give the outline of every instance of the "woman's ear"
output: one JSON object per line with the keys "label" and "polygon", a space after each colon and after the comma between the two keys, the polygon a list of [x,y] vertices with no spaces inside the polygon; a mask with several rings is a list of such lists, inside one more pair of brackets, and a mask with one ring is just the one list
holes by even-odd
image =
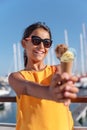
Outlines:
{"label": "woman's ear", "polygon": [[21,42],[23,48],[26,48],[26,42],[27,41],[23,40]]}

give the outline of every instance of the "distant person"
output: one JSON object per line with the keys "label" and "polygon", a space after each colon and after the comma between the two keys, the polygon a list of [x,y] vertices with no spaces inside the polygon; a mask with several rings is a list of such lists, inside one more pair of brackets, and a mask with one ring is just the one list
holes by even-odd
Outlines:
{"label": "distant person", "polygon": [[24,32],[21,43],[24,49],[24,61],[25,67],[24,69],[17,72],[11,73],[9,77],[9,83],[16,93],[17,95],[17,117],[16,130],[73,130],[73,121],[71,113],[69,109],[69,104],[71,98],[75,99],[78,91],[73,82],[75,81],[75,77],[71,77],[66,73],[61,74],[60,65],[56,66],[57,65],[50,66],[52,65],[46,65],[44,64],[44,60],[48,53],[52,44],[52,38],[51,33],[49,28],[46,24],[39,22],[37,22],[27,27]]}

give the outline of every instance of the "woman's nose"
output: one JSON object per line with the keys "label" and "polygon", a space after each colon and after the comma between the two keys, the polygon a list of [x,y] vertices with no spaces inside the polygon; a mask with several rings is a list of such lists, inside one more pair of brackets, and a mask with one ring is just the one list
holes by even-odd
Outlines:
{"label": "woman's nose", "polygon": [[44,48],[44,43],[42,41],[39,45],[40,48]]}

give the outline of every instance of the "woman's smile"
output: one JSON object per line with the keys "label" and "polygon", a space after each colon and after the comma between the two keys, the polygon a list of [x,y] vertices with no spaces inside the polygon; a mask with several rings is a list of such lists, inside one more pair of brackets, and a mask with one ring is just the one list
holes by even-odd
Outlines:
{"label": "woman's smile", "polygon": [[42,51],[34,50],[33,53],[35,56],[40,56],[40,57],[45,55],[45,51]]}

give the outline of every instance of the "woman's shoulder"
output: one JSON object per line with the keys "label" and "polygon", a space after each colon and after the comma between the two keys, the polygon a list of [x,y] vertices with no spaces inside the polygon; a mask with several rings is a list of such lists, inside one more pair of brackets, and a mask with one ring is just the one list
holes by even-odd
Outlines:
{"label": "woman's shoulder", "polygon": [[22,73],[21,75],[19,71],[16,72],[11,72],[8,77],[8,79],[12,79],[10,78],[15,79],[19,79],[23,78]]}
{"label": "woman's shoulder", "polygon": [[55,73],[56,71],[60,72],[61,68],[60,69],[60,64],[56,65],[48,65],[47,68],[51,68]]}
{"label": "woman's shoulder", "polygon": [[26,73],[28,72],[23,69],[15,72],[11,72],[9,76],[11,75],[14,76],[20,76],[25,73]]}

